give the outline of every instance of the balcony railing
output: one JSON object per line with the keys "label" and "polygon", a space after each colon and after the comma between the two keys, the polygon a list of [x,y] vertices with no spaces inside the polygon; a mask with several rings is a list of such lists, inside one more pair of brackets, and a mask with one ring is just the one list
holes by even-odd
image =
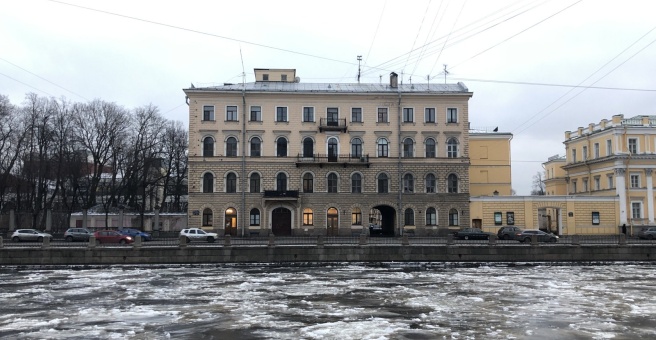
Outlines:
{"label": "balcony railing", "polygon": [[311,156],[307,156],[302,154],[298,154],[296,163],[297,167],[303,164],[309,165],[314,164],[322,166],[324,164],[343,164],[345,167],[347,164],[356,165],[364,165],[369,167],[370,163],[368,154],[364,155],[356,156],[351,154],[343,155],[319,154],[314,154]]}
{"label": "balcony railing", "polygon": [[320,127],[319,125],[320,132],[327,131],[339,131],[346,132],[347,128],[346,121],[346,119],[335,119],[321,118],[320,121]]}
{"label": "balcony railing", "polygon": [[267,198],[298,198],[299,196],[299,191],[297,190],[277,191],[279,190],[265,190],[264,193],[264,197]]}

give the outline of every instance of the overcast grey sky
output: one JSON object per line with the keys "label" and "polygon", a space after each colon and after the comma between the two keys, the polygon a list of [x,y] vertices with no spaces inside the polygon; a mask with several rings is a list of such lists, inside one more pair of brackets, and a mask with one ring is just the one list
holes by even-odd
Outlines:
{"label": "overcast grey sky", "polygon": [[564,132],[622,113],[627,117],[656,114],[656,2],[645,0],[610,1],[586,0],[525,1],[481,0],[457,1],[399,1],[395,0],[357,1],[165,1],[108,0],[84,1],[23,0],[2,2],[0,13],[0,94],[7,95],[14,104],[21,104],[27,92],[82,101],[98,98],[132,108],[151,103],[159,107],[165,117],[188,124],[188,112],[182,88],[242,81],[242,63],[247,82],[254,81],[253,68],[295,68],[302,82],[356,82],[358,54],[363,58],[361,82],[386,82],[390,72],[397,72],[405,83],[445,82],[443,67],[447,64],[447,83],[462,81],[474,94],[470,102],[470,127],[514,133],[512,148],[513,188],[521,195],[530,194],[533,175],[542,170],[541,163],[554,154],[564,154]]}

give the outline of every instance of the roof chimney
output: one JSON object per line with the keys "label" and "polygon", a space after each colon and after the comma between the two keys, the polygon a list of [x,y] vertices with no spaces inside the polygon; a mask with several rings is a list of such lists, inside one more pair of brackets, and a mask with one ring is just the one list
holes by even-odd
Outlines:
{"label": "roof chimney", "polygon": [[390,75],[390,87],[395,88],[399,87],[398,86],[398,76],[395,72],[391,72]]}

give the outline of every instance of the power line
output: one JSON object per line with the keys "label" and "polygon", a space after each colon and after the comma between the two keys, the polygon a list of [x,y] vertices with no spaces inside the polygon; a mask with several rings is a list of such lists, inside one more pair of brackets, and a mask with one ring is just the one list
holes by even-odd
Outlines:
{"label": "power line", "polygon": [[[66,91],[77,96],[86,100],[88,101],[90,100],[81,95],[77,93],[55,83],[32,72],[5,59],[0,57],[0,60],[4,60],[3,61],[12,65],[28,73],[45,81]],[[40,91],[45,93],[45,91],[38,90]],[[26,86],[28,84],[22,83]]]}
{"label": "power line", "polygon": [[0,75],[4,76],[10,79],[22,84],[40,92],[44,93],[52,97],[54,97],[55,96],[45,91],[39,89],[21,81],[7,75],[2,73],[0,73]]}
{"label": "power line", "polygon": [[632,91],[647,92],[656,92],[656,89],[625,88],[615,87],[586,86],[578,85],[563,84],[541,83],[518,81],[493,80],[487,79],[461,78],[453,78],[454,80],[458,80],[476,82],[498,83],[503,84],[527,85],[534,86],[564,87],[569,88],[595,89],[606,90]]}

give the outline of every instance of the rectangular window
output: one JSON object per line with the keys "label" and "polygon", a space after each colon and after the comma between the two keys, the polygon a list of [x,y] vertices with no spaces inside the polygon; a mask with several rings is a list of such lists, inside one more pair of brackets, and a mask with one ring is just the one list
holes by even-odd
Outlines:
{"label": "rectangular window", "polygon": [[507,225],[514,225],[514,212],[506,212],[506,221]]}
{"label": "rectangular window", "polygon": [[262,121],[261,110],[261,106],[251,106],[250,117],[250,121]]}
{"label": "rectangular window", "polygon": [[338,108],[327,108],[327,122],[328,126],[338,126],[339,124],[339,112]]}
{"label": "rectangular window", "polygon": [[314,122],[314,107],[303,107],[303,122]]}
{"label": "rectangular window", "polygon": [[613,154],[612,149],[612,143],[610,139],[608,140],[606,140],[606,155],[609,156]]}
{"label": "rectangular window", "polygon": [[354,122],[363,122],[362,115],[362,108],[352,108],[352,114],[351,121]]}
{"label": "rectangular window", "polygon": [[389,122],[388,117],[388,109],[386,108],[378,108],[378,122],[381,123],[387,123]]}
{"label": "rectangular window", "polygon": [[447,108],[447,123],[457,123],[458,121],[458,119],[457,108]]}
{"label": "rectangular window", "polygon": [[607,177],[608,181],[608,189],[612,189],[614,188],[614,184],[613,177],[612,175],[608,175]]}
{"label": "rectangular window", "polygon": [[640,176],[637,174],[631,174],[630,177],[630,187],[633,188],[640,188]]}
{"label": "rectangular window", "polygon": [[352,212],[352,225],[362,225],[362,214],[360,210],[359,209]]}
{"label": "rectangular window", "polygon": [[587,146],[583,146],[582,149],[582,160],[585,161],[588,159],[588,150]]}
{"label": "rectangular window", "polygon": [[632,212],[632,218],[635,219],[640,219],[642,218],[641,207],[641,202],[631,202]]}
{"label": "rectangular window", "polygon": [[502,213],[500,212],[495,212],[494,215],[494,224],[497,225],[502,225]]}
{"label": "rectangular window", "polygon": [[305,209],[303,213],[303,225],[313,225],[313,214],[312,210],[308,209]]}
{"label": "rectangular window", "polygon": [[281,81],[286,82],[287,80],[287,76],[286,74],[282,74],[281,77]]}
{"label": "rectangular window", "polygon": [[584,178],[583,181],[583,192],[588,192],[588,178]]}
{"label": "rectangular window", "polygon": [[425,122],[428,123],[434,123],[436,122],[435,118],[435,108],[425,108]]}
{"label": "rectangular window", "polygon": [[215,120],[214,115],[214,106],[203,106],[203,121],[211,121]]}
{"label": "rectangular window", "polygon": [[403,122],[405,123],[409,123],[414,122],[414,112],[413,108],[403,108]]}
{"label": "rectangular window", "polygon": [[599,190],[601,189],[600,184],[600,178],[601,177],[598,176],[594,177],[594,190]]}
{"label": "rectangular window", "polygon": [[263,81],[269,81],[269,74],[263,74]]}
{"label": "rectangular window", "polygon": [[574,180],[572,182],[572,193],[576,193],[577,191],[577,182],[578,181]]}
{"label": "rectangular window", "polygon": [[638,153],[637,144],[637,138],[629,138],[628,141],[628,151],[632,154],[636,154]]}
{"label": "rectangular window", "polygon": [[260,224],[260,216],[259,212],[257,213],[251,212],[250,217],[250,225],[253,226],[259,226]]}
{"label": "rectangular window", "polygon": [[592,224],[595,225],[599,225],[600,223],[600,213],[598,212],[594,212],[593,210],[592,215]]}
{"label": "rectangular window", "polygon": [[287,112],[287,107],[276,107],[276,122],[286,122],[288,121]]}
{"label": "rectangular window", "polygon": [[596,159],[600,157],[600,147],[599,143],[594,143],[594,158]]}
{"label": "rectangular window", "polygon": [[577,162],[577,151],[576,149],[572,149],[571,156],[572,154],[572,162],[575,163]]}
{"label": "rectangular window", "polygon": [[238,121],[237,110],[237,106],[227,106],[226,109],[226,121]]}

